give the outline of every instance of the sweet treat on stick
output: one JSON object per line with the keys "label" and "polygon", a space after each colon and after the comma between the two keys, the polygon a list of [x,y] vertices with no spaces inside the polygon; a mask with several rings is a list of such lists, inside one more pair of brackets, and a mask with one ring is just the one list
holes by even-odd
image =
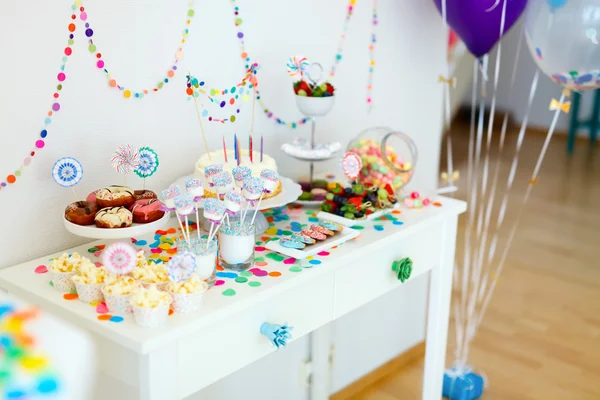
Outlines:
{"label": "sweet treat on stick", "polygon": [[113,207],[130,207],[135,201],[134,191],[126,186],[114,185],[96,191],[96,202],[100,208]]}
{"label": "sweet treat on stick", "polygon": [[228,192],[233,188],[233,179],[231,173],[227,172],[220,172],[213,177],[213,184],[217,194],[220,198]]}
{"label": "sweet treat on stick", "polygon": [[86,201],[78,201],[73,203],[66,207],[65,212],[65,219],[75,224],[80,225],[93,225],[95,217],[100,208],[94,203]]}
{"label": "sweet treat on stick", "polygon": [[186,216],[194,212],[194,202],[192,196],[182,195],[175,198],[175,206],[177,214],[184,216]]}
{"label": "sweet treat on stick", "polygon": [[132,213],[133,222],[142,224],[156,221],[160,219],[165,215],[165,211],[163,210],[164,206],[162,202],[155,198],[151,199],[144,199],[138,200],[129,208]]}
{"label": "sweet treat on stick", "polygon": [[98,228],[119,228],[128,227],[132,225],[133,221],[133,215],[127,208],[123,207],[107,207],[99,210],[95,217],[95,223]]}
{"label": "sweet treat on stick", "polygon": [[150,199],[157,199],[157,194],[149,190],[135,190],[134,193],[135,200]]}
{"label": "sweet treat on stick", "polygon": [[224,202],[225,206],[228,211],[230,215],[238,213],[241,209],[244,198],[240,193],[234,191],[230,191],[225,195]]}
{"label": "sweet treat on stick", "polygon": [[254,205],[254,202],[260,198],[264,188],[264,184],[262,180],[258,178],[254,177],[249,177],[244,183],[242,191],[242,195],[248,200],[250,204]]}
{"label": "sweet treat on stick", "polygon": [[232,172],[235,182],[236,187],[240,188],[241,189],[245,180],[252,176],[252,171],[248,167],[241,165],[240,166],[234,167],[232,171]]}
{"label": "sweet treat on stick", "polygon": [[203,180],[199,178],[187,178],[185,182],[186,188],[187,193],[193,197],[195,201],[199,201],[204,194]]}
{"label": "sweet treat on stick", "polygon": [[260,178],[263,180],[264,188],[263,190],[267,193],[273,192],[276,188],[279,182],[279,176],[277,172],[269,169],[264,169],[261,173]]}
{"label": "sweet treat on stick", "polygon": [[161,191],[161,200],[166,207],[171,210],[175,209],[175,198],[181,194],[181,191],[178,185],[174,185],[165,190]]}
{"label": "sweet treat on stick", "polygon": [[214,186],[213,180],[216,175],[221,172],[223,172],[223,164],[213,164],[206,166],[204,169],[204,176],[209,186],[212,187]]}
{"label": "sweet treat on stick", "polygon": [[204,205],[204,209],[203,214],[205,218],[211,222],[215,223],[219,223],[224,214],[226,209],[224,204],[220,201],[213,198],[205,199]]}

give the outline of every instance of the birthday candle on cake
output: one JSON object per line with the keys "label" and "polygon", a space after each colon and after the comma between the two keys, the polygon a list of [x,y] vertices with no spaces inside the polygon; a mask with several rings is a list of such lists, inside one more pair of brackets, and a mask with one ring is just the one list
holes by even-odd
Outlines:
{"label": "birthday candle on cake", "polygon": [[[237,140],[237,136],[238,135],[234,134],[234,156],[237,161],[238,159],[238,151]],[[239,166],[239,163],[238,164]]]}
{"label": "birthday candle on cake", "polygon": [[253,144],[252,135],[250,135],[249,138],[249,148],[250,160],[252,164],[253,162]]}
{"label": "birthday candle on cake", "polygon": [[260,162],[263,162],[263,136],[261,135],[260,152]]}
{"label": "birthday candle on cake", "polygon": [[222,141],[224,154],[224,158],[226,163],[228,162],[227,154],[226,143],[223,135],[222,137]]}
{"label": "birthday candle on cake", "polygon": [[239,142],[239,141],[236,137],[237,154],[237,166],[239,166],[241,162],[241,150]]}

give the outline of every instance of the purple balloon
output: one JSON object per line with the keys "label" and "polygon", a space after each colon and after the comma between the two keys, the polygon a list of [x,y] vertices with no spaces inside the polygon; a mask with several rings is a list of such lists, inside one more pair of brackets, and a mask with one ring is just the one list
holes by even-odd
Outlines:
{"label": "purple balloon", "polygon": [[[500,29],[502,12],[504,1],[507,1],[504,29],[504,35],[508,32],[524,11],[527,0],[446,0],[447,23],[463,41],[471,53],[477,57],[481,57],[489,52],[500,39]],[[442,12],[442,0],[433,0],[440,13]]]}

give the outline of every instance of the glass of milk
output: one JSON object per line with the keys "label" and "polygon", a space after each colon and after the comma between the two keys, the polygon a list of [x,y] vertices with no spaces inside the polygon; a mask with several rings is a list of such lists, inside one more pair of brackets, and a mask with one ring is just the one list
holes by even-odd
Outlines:
{"label": "glass of milk", "polygon": [[192,237],[189,242],[183,239],[178,240],[177,245],[178,251],[188,251],[192,253],[196,256],[196,269],[194,273],[201,279],[207,282],[208,286],[211,287],[214,285],[216,278],[216,267],[217,249],[218,247],[216,238],[213,238],[209,245],[207,235],[205,235],[199,239],[195,237]]}
{"label": "glass of milk", "polygon": [[242,271],[250,269],[254,264],[255,230],[254,224],[250,224],[252,213],[245,217],[243,225],[238,216],[230,216],[229,221],[225,220],[220,228],[218,232],[218,238],[219,250],[218,255],[220,264],[224,269],[238,271]]}

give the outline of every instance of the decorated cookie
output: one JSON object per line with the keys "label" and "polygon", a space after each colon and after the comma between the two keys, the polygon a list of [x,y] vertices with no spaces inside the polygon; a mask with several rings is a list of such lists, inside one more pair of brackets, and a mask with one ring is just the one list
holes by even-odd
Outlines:
{"label": "decorated cookie", "polygon": [[326,220],[320,220],[319,222],[319,226],[321,226],[330,230],[335,231],[339,231],[343,230],[343,227],[340,225],[330,221]]}
{"label": "decorated cookie", "polygon": [[305,229],[301,231],[301,235],[307,236],[316,240],[320,240],[321,241],[326,240],[326,235],[322,233],[308,229]]}
{"label": "decorated cookie", "polygon": [[280,241],[281,246],[288,248],[297,249],[304,249],[306,246],[306,244],[300,241],[297,241],[291,238],[285,237],[283,237]]}
{"label": "decorated cookie", "polygon": [[109,207],[101,209],[96,215],[95,218],[95,223],[98,228],[119,228],[128,227],[132,225],[133,219],[133,215],[127,208],[123,207]]}
{"label": "decorated cookie", "polygon": [[302,235],[303,234],[297,235],[293,234],[289,237],[292,239],[296,241],[301,242],[308,245],[314,244],[316,241],[316,240],[308,236]]}
{"label": "decorated cookie", "polygon": [[314,224],[309,228],[313,231],[315,231],[323,234],[328,236],[332,236],[335,235],[335,232],[319,225],[314,225]]}

